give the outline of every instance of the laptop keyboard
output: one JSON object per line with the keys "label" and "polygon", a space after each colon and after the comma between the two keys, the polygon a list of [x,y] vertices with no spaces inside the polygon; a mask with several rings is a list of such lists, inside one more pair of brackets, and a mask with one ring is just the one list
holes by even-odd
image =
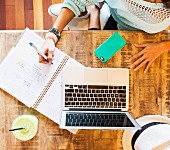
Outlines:
{"label": "laptop keyboard", "polygon": [[82,113],[74,112],[67,112],[66,115],[66,119],[65,126],[80,126],[97,127],[117,127],[132,126],[131,122],[128,117],[124,114],[120,113],[88,113],[80,112]]}
{"label": "laptop keyboard", "polygon": [[94,85],[65,85],[65,107],[76,107],[95,108],[126,108],[126,86],[112,86]]}

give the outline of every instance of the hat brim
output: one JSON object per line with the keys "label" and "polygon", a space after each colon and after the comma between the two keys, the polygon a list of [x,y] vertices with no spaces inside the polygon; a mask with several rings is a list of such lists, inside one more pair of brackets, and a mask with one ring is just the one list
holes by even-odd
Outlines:
{"label": "hat brim", "polygon": [[[147,115],[142,117],[141,117],[135,120],[137,121],[137,122],[141,127],[145,125],[146,124],[150,123],[151,122],[162,122],[170,124],[170,118],[164,116],[158,115]],[[123,143],[123,149],[126,150],[132,150],[131,141],[134,134],[137,130],[133,129],[135,130],[131,129],[133,130],[125,130],[123,134],[122,145]]]}

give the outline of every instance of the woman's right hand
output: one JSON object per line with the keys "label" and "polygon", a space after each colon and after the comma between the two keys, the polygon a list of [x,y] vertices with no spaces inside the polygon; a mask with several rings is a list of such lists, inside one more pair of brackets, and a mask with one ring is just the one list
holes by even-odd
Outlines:
{"label": "woman's right hand", "polygon": [[39,62],[44,64],[48,64],[52,62],[54,56],[55,44],[53,39],[49,39],[47,38],[43,44],[40,50],[42,52],[47,56],[47,60],[45,59],[40,55],[39,56]]}

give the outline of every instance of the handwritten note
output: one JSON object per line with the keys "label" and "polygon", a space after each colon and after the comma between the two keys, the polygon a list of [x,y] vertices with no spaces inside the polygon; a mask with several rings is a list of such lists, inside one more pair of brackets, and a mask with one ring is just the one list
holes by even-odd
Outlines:
{"label": "handwritten note", "polygon": [[[22,37],[17,44],[15,48],[13,47],[9,53],[3,61],[0,66],[0,87],[10,94],[29,107],[33,107],[41,93],[51,79],[57,69],[60,65],[66,55],[66,54],[59,50],[60,49],[55,48],[54,54],[55,56],[53,61],[53,65],[49,64],[43,64],[39,63],[39,57],[37,53],[29,44],[31,41],[39,50],[44,42],[44,39],[27,28],[22,36]],[[52,120],[59,124],[60,124],[60,120],[61,116],[63,100],[62,99],[61,76],[61,72],[54,81],[46,92],[43,98],[36,109],[37,110]],[[67,62],[63,67],[75,66],[82,67],[84,66],[68,56],[69,58]],[[68,130],[74,133],[77,132],[74,130]]]}
{"label": "handwritten note", "polygon": [[53,62],[53,65],[49,64],[43,64],[39,63],[39,57],[37,53],[29,44],[30,41],[34,43],[38,47],[36,48],[41,48],[42,45],[44,41],[44,39],[39,36],[32,31],[28,30],[26,30],[22,37],[16,46],[16,47],[12,49],[11,55],[7,55],[7,56],[1,65],[2,65],[1,77],[1,87],[8,91],[12,95],[17,98],[25,104],[30,107],[34,104],[43,89],[61,62],[64,56],[64,53],[60,52],[60,50],[56,49],[56,57]]}

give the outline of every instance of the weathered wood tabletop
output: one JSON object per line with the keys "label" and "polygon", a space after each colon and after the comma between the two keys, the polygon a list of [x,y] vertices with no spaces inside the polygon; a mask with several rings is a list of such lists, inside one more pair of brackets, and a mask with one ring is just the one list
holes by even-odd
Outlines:
{"label": "weathered wood tabletop", "polygon": [[[0,89],[0,150],[12,150],[16,149],[35,150],[66,150],[64,149],[71,150],[122,150],[122,138],[123,130],[80,130],[75,136],[66,130],[60,129],[58,125],[35,110],[28,108],[16,99]],[[118,31],[125,38],[127,42],[126,46],[106,63],[101,63],[96,57],[93,52],[98,46],[114,33],[114,31],[64,31],[60,40],[57,44],[57,47],[84,65],[90,67],[118,67],[129,68],[129,60],[131,56],[141,50],[137,48],[132,44],[139,43],[160,42],[168,39],[168,32],[163,32],[156,34],[152,34],[152,35],[141,32],[133,31]],[[170,52],[162,55],[154,62],[146,74],[143,73],[144,69],[143,68],[136,72],[130,69],[130,100],[129,111],[135,119],[136,118],[150,114],[158,114],[170,117]],[[37,116],[39,120],[39,127],[37,135],[32,140],[24,142],[17,140],[16,139],[9,130],[13,121],[17,116],[24,114],[31,114]],[[5,31],[0,31],[0,63],[2,61],[12,47],[21,36],[21,32]],[[45,37],[45,32],[37,32],[41,36]]]}

